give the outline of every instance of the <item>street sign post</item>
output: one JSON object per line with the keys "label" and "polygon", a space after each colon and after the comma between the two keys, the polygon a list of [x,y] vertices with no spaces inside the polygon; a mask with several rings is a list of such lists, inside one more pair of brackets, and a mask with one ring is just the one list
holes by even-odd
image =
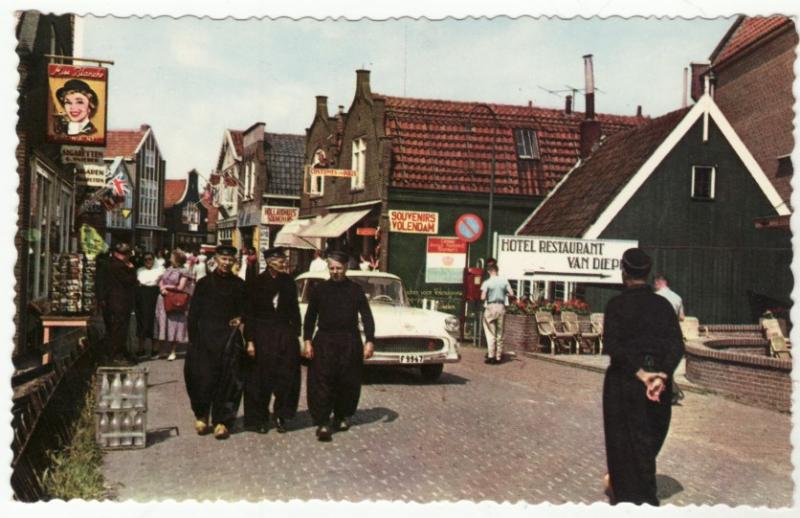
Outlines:
{"label": "street sign post", "polygon": [[472,243],[478,240],[482,236],[484,229],[484,225],[482,219],[478,216],[471,213],[467,213],[458,218],[455,224],[455,232],[457,236],[468,243]]}

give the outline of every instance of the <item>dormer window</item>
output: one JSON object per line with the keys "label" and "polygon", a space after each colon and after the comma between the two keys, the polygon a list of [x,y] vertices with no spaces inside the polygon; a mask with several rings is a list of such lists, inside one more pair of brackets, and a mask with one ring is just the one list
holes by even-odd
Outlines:
{"label": "dormer window", "polygon": [[715,176],[716,168],[712,166],[692,166],[691,198],[699,200],[713,200],[715,196]]}
{"label": "dormer window", "polygon": [[540,159],[540,153],[537,139],[535,131],[532,129],[514,129],[518,158],[523,159]]}

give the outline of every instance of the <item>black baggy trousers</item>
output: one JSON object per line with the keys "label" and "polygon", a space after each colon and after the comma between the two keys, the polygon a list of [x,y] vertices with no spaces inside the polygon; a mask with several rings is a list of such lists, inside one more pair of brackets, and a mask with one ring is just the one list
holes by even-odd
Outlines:
{"label": "black baggy trousers", "polygon": [[307,402],[314,424],[318,426],[328,424],[332,411],[336,418],[351,417],[355,413],[360,396],[363,364],[363,345],[358,332],[333,332],[320,330],[313,339],[314,357],[309,364],[307,384]]}

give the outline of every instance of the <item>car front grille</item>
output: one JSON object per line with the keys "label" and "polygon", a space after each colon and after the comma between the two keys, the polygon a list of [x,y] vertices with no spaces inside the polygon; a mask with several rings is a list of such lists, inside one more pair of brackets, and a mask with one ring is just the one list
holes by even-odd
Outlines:
{"label": "car front grille", "polygon": [[444,348],[444,341],[440,339],[424,338],[383,338],[375,340],[375,352],[392,353],[422,353],[438,351]]}

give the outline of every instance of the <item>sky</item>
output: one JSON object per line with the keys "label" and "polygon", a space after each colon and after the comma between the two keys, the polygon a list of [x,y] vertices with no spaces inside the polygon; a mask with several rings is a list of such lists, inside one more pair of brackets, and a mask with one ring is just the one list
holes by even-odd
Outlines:
{"label": "sky", "polygon": [[[355,91],[355,69],[370,69],[372,91],[389,95],[456,100],[563,107],[566,92],[548,93],[584,85],[582,55],[593,53],[598,112],[634,115],[639,104],[646,115],[656,116],[681,107],[684,68],[691,62],[704,62],[733,22],[733,18],[683,20],[629,19],[562,19],[507,18],[430,21],[406,19],[384,21],[250,20],[215,20],[193,17],[123,18],[85,16],[81,54],[93,58],[114,60],[109,72],[108,129],[138,128],[141,123],[151,124],[166,162],[168,178],[182,178],[194,167],[205,177],[215,166],[226,128],[245,129],[256,122],[264,122],[268,132],[303,134],[313,119],[316,95],[327,95],[331,115],[339,105],[349,108]],[[575,108],[583,111],[583,97],[579,94]]]}

